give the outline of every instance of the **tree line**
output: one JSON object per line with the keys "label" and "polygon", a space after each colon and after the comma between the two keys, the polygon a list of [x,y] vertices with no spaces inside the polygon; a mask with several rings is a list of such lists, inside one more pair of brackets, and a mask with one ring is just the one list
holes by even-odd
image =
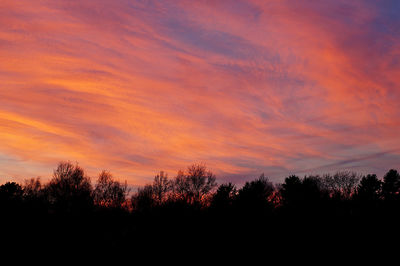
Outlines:
{"label": "tree line", "polygon": [[165,172],[161,172],[155,176],[153,182],[137,189],[131,194],[127,184],[115,179],[109,171],[102,171],[93,185],[83,168],[70,162],[61,162],[54,171],[52,179],[44,185],[39,178],[27,179],[22,185],[15,182],[8,182],[0,186],[0,208],[2,212],[13,213],[24,211],[43,213],[83,213],[107,209],[124,211],[130,213],[155,213],[160,212],[164,209],[186,211],[190,210],[195,211],[223,213],[234,212],[244,212],[256,215],[343,215],[353,215],[372,214],[376,212],[383,212],[395,215],[400,207],[400,175],[397,170],[391,169],[380,179],[374,174],[362,175],[352,172],[344,171],[333,174],[297,176],[293,175],[286,177],[283,183],[273,185],[264,174],[254,180],[246,182],[240,189],[234,183],[223,183],[218,185],[216,177],[205,165],[193,164],[184,171],[180,170],[174,178],[169,178]]}
{"label": "tree line", "polygon": [[[263,174],[239,187],[230,182],[218,184],[216,176],[205,165],[194,164],[181,171],[171,178],[164,172],[157,173],[151,183],[131,191],[126,182],[121,182],[108,171],[102,171],[93,182],[80,165],[69,162],[60,162],[54,171],[51,179],[45,184],[38,178],[29,179],[20,184],[13,182],[8,182],[0,186],[0,223],[4,224],[2,232],[2,239],[18,246],[22,243],[29,243],[33,246],[40,242],[48,248],[58,248],[62,246],[111,250],[131,249],[132,246],[154,246],[154,243],[178,243],[184,248],[186,243],[211,243],[224,245],[237,243],[238,237],[247,238],[243,243],[259,243],[254,239],[269,239],[271,248],[281,241],[287,242],[313,238],[321,240],[348,239],[359,231],[358,240],[368,237],[385,235],[384,231],[395,227],[400,220],[400,174],[395,169],[389,170],[381,179],[373,174],[363,175],[347,171],[343,171],[333,174],[297,176],[293,175],[286,177],[282,183],[274,184]],[[393,229],[385,234],[392,237]]]}

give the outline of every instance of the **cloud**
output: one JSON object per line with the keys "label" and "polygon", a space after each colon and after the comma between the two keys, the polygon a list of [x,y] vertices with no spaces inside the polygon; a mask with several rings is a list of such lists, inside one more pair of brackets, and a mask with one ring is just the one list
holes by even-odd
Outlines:
{"label": "cloud", "polygon": [[[157,171],[164,170],[174,175],[176,171],[194,162],[204,162],[224,180],[246,180],[263,172],[278,182],[287,174],[303,169],[317,169],[328,171],[343,167],[355,167],[363,171],[374,171],[381,175],[386,169],[395,168],[400,142],[398,135],[400,124],[399,91],[400,70],[399,6],[396,1],[377,4],[373,1],[217,1],[102,1],[40,1],[3,1],[0,5],[0,151],[4,158],[13,158],[21,163],[0,162],[0,170],[9,175],[21,176],[29,172],[19,170],[24,161],[41,176],[49,177],[58,160],[78,161],[94,176],[104,167],[131,184],[143,184],[149,181]],[[371,154],[379,154],[392,149],[392,156],[357,160]]]}

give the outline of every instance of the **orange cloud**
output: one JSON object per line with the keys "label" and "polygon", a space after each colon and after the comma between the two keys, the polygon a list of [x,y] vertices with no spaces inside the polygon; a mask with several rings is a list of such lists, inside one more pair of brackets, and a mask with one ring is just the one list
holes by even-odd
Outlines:
{"label": "orange cloud", "polygon": [[[399,7],[391,3],[379,6],[369,1],[332,1],[294,3],[290,1],[174,1],[99,1],[40,1],[2,1],[0,6],[0,178],[40,175],[47,178],[59,160],[79,161],[93,176],[104,167],[131,184],[145,184],[158,170],[165,170],[171,174],[193,162],[205,162],[222,178],[243,182],[250,177],[264,172],[278,182],[288,173],[301,173],[305,170],[330,171],[340,167],[381,174],[398,162],[400,143],[397,132],[400,128],[399,88],[400,60],[399,39],[395,32],[400,23],[398,17],[391,13]],[[24,162],[30,168],[20,170]]]}

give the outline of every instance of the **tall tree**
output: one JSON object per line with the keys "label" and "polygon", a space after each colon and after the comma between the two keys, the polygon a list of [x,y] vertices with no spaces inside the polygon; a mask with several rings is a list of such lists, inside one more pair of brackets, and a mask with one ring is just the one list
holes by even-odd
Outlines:
{"label": "tall tree", "polygon": [[284,182],[280,187],[279,194],[280,192],[281,200],[281,204],[285,207],[292,207],[296,206],[302,202],[303,195],[302,190],[302,182],[299,177],[295,175],[292,175],[286,178],[285,178]]}
{"label": "tall tree", "polygon": [[93,191],[93,197],[95,204],[99,205],[99,206],[115,208],[119,208],[123,207],[123,203],[126,201],[126,197],[128,192],[127,183],[122,184],[118,181],[115,180],[110,172],[104,170],[99,174],[97,182]]}
{"label": "tall tree", "polygon": [[357,197],[364,202],[371,202],[376,201],[380,198],[382,189],[382,181],[378,179],[376,175],[374,174],[367,174],[369,175],[363,177],[361,180],[357,190]]}
{"label": "tall tree", "polygon": [[155,201],[156,201],[158,205],[160,205],[167,199],[167,195],[172,188],[172,186],[167,174],[162,171],[160,171],[160,173],[155,176],[153,181],[152,188],[152,192],[154,195]]}
{"label": "tall tree", "polygon": [[19,211],[20,211],[21,206],[22,202],[23,191],[22,187],[18,184],[14,182],[8,182],[0,186],[0,211],[8,213],[15,213]]}
{"label": "tall tree", "polygon": [[217,185],[215,176],[212,172],[207,169],[205,165],[197,164],[193,164],[187,168],[187,172],[179,171],[172,184],[173,193],[176,198],[183,200],[191,204],[194,203],[201,203]]}
{"label": "tall tree", "polygon": [[239,190],[236,202],[237,206],[243,211],[248,211],[254,214],[259,213],[257,214],[263,215],[272,210],[273,206],[271,199],[274,194],[274,186],[263,173],[259,178],[250,182],[246,182],[244,186]]}
{"label": "tall tree", "polygon": [[355,192],[356,192],[357,186],[360,180],[360,175],[354,172],[345,171],[337,172],[333,175],[328,174],[323,176],[322,180],[321,180],[323,188],[324,188],[329,192],[331,197],[340,200],[346,200],[350,199]]}
{"label": "tall tree", "polygon": [[235,198],[237,195],[237,190],[235,185],[231,183],[225,183],[227,184],[222,184],[220,185],[215,193],[212,198],[211,205],[212,207],[221,211],[225,211],[231,209],[234,202]]}
{"label": "tall tree", "polygon": [[383,179],[382,189],[382,193],[384,197],[385,200],[390,201],[394,200],[399,198],[400,186],[400,175],[397,170],[391,169],[385,175]]}
{"label": "tall tree", "polygon": [[137,192],[132,195],[131,200],[132,207],[134,211],[145,212],[151,211],[156,205],[156,202],[154,196],[153,189],[152,185],[146,185],[143,187],[139,187],[137,191]]}
{"label": "tall tree", "polygon": [[90,178],[86,176],[84,169],[77,165],[74,165],[70,162],[61,162],[55,170],[54,169],[53,177],[45,189],[50,203],[57,211],[68,212],[78,212],[85,211],[93,205],[92,192],[92,188]]}

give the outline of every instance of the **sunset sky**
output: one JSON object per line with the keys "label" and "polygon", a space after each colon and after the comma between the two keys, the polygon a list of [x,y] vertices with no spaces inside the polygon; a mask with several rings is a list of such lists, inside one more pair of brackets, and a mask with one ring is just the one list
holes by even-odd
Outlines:
{"label": "sunset sky", "polygon": [[279,182],[289,174],[321,173],[339,170],[348,170],[381,175],[391,168],[400,168],[400,1],[321,0],[317,1],[273,0],[266,1],[222,0],[209,1],[83,0],[0,0],[0,183],[10,180],[22,181],[27,178],[40,176],[47,181],[59,161],[79,162],[93,178],[103,169],[108,169],[117,177],[133,185],[142,185],[149,182],[158,171],[165,170],[171,177],[192,163],[205,163],[221,181],[232,181],[239,184],[265,173],[272,181]]}

